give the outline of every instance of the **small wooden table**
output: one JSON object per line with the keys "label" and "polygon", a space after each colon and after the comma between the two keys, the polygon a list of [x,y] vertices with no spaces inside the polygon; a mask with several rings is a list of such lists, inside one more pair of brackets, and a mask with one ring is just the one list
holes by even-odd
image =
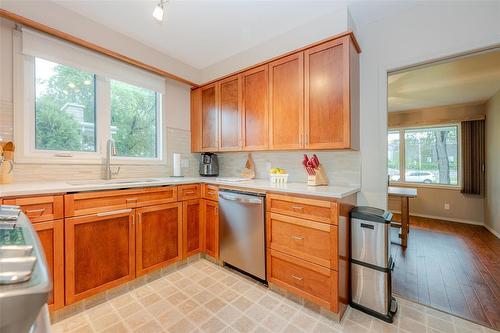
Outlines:
{"label": "small wooden table", "polygon": [[410,220],[409,211],[409,199],[417,196],[417,188],[395,187],[388,187],[388,195],[391,196],[400,197],[401,203],[401,231],[399,235],[401,239],[401,244],[403,247],[407,247]]}

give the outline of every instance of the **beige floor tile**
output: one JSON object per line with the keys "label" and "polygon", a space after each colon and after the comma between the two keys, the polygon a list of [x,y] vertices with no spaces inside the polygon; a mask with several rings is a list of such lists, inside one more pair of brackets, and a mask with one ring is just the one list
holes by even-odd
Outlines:
{"label": "beige floor tile", "polygon": [[184,333],[193,331],[196,327],[195,326],[189,319],[185,318],[184,318],[173,325],[167,328],[167,331],[173,333]]}
{"label": "beige floor tile", "polygon": [[314,318],[303,312],[298,312],[291,319],[291,323],[296,326],[303,330],[310,332],[316,325],[318,321],[318,320]]}
{"label": "beige floor tile", "polygon": [[398,298],[400,308],[393,324],[386,323],[353,309],[349,309],[341,323],[318,313],[316,306],[301,305],[265,288],[261,284],[249,280],[243,276],[204,260],[199,260],[170,273],[164,277],[157,279],[74,316],[53,325],[53,333],[121,333],[136,330],[140,332],[211,332],[224,333],[250,332],[275,333],[280,331],[289,333],[300,332],[396,333],[472,333],[496,333],[496,332],[436,310]]}
{"label": "beige floor tile", "polygon": [[124,306],[117,309],[117,311],[122,318],[124,319],[131,316],[136,313],[142,310],[143,308],[138,302],[134,301]]}
{"label": "beige floor tile", "polygon": [[164,332],[164,330],[159,324],[159,323],[153,320],[152,320],[143,325],[142,325],[135,330],[134,333],[157,333]]}
{"label": "beige floor tile", "polygon": [[117,308],[122,307],[136,300],[130,295],[132,294],[128,293],[114,298],[108,301],[113,307]]}
{"label": "beige floor tile", "polygon": [[198,326],[201,326],[206,320],[212,316],[212,313],[203,307],[198,307],[188,314],[187,317],[192,321]]}
{"label": "beige floor tile", "polygon": [[121,321],[120,317],[113,310],[104,315],[97,318],[94,318],[90,317],[90,322],[93,328],[98,332],[100,332],[116,323]]}
{"label": "beige floor tile", "polygon": [[226,326],[221,320],[214,316],[213,316],[201,326],[202,331],[203,331],[207,333],[217,333],[223,330]]}
{"label": "beige floor tile", "polygon": [[236,298],[231,304],[243,312],[247,310],[253,303],[245,297],[243,296],[239,296],[241,297]]}
{"label": "beige floor tile", "polygon": [[54,330],[58,332],[68,332],[82,326],[89,324],[88,318],[86,314],[79,314],[66,319],[65,319],[59,322],[54,325]]}
{"label": "beige floor tile", "polygon": [[125,323],[130,329],[134,330],[152,320],[153,320],[153,318],[146,310],[142,309],[134,314],[123,319]]}
{"label": "beige floor tile", "polygon": [[209,301],[204,305],[207,309],[213,313],[215,313],[217,312],[224,307],[227,303],[218,298],[216,298],[214,297],[213,299]]}
{"label": "beige floor tile", "polygon": [[251,332],[257,325],[256,323],[245,315],[241,315],[238,319],[237,317],[236,320],[233,324],[232,322],[232,326],[237,332],[248,333],[246,332]]}
{"label": "beige floor tile", "polygon": [[157,318],[157,319],[162,326],[163,327],[169,327],[173,325],[179,321],[184,317],[179,311],[174,308],[171,309],[158,317]]}
{"label": "beige floor tile", "polygon": [[258,304],[252,304],[246,311],[246,315],[255,321],[259,323],[263,321],[270,313],[270,311],[262,306]]}
{"label": "beige floor tile", "polygon": [[289,322],[282,318],[278,316],[269,316],[262,321],[262,326],[263,326],[268,329],[272,332],[281,332],[289,323]]}
{"label": "beige floor tile", "polygon": [[121,322],[118,322],[100,332],[101,333],[123,333],[131,331]]}

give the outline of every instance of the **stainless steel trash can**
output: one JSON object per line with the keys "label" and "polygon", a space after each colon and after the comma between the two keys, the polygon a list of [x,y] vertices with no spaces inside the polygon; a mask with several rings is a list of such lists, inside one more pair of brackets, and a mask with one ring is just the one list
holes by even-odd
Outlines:
{"label": "stainless steel trash can", "polygon": [[351,212],[351,254],[350,258],[351,276],[351,306],[388,322],[393,322],[393,316],[397,310],[396,300],[392,297],[391,274],[394,265],[390,252],[390,232],[392,216],[390,212],[375,208],[362,206],[354,208]]}

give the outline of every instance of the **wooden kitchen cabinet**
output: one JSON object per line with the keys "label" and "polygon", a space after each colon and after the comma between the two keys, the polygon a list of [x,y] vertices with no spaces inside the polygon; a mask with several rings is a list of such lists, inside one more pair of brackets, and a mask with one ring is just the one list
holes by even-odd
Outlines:
{"label": "wooden kitchen cabinet", "polygon": [[201,94],[202,90],[200,87],[191,91],[190,102],[190,118],[191,140],[191,152],[201,152],[201,134],[202,130],[201,128],[202,122],[202,118],[201,114],[202,106],[201,102],[202,102]]}
{"label": "wooden kitchen cabinet", "polygon": [[305,94],[305,149],[359,149],[359,68],[357,51],[350,37],[345,35],[344,37],[330,41],[308,49],[304,50],[305,76],[304,88]]}
{"label": "wooden kitchen cabinet", "polygon": [[12,198],[3,199],[3,204],[8,205],[19,205],[23,211],[32,223],[46,221],[50,221],[63,218],[64,214],[63,195],[45,195],[41,196],[36,196]]}
{"label": "wooden kitchen cabinet", "polygon": [[219,91],[216,83],[201,87],[201,151],[206,151],[210,152],[218,150],[218,119],[219,115],[218,96]]}
{"label": "wooden kitchen cabinet", "polygon": [[136,243],[136,274],[139,276],[168,265],[182,259],[182,202],[140,208],[136,210],[136,231],[135,235]]}
{"label": "wooden kitchen cabinet", "polygon": [[217,259],[219,258],[219,215],[218,202],[204,199],[202,199],[202,219],[204,224],[203,247],[203,252]]}
{"label": "wooden kitchen cabinet", "polygon": [[37,233],[41,244],[43,248],[45,256],[47,262],[48,270],[53,286],[52,292],[49,295],[48,304],[49,310],[53,311],[62,308],[64,305],[64,220],[53,220],[55,221],[50,221],[34,223],[33,226]]}
{"label": "wooden kitchen cabinet", "polygon": [[202,237],[204,228],[204,224],[201,215],[201,207],[200,200],[197,199],[193,200],[189,200],[182,203],[183,207],[182,216],[183,221],[182,226],[183,236],[182,238],[183,258],[186,258],[202,251]]}
{"label": "wooden kitchen cabinet", "polygon": [[133,209],[121,209],[123,210],[104,212],[86,216],[65,219],[65,252],[66,304],[70,304],[128,281],[135,277],[135,242],[134,213]]}
{"label": "wooden kitchen cabinet", "polygon": [[219,96],[220,100],[219,105],[219,151],[234,151],[241,150],[242,146],[241,133],[241,119],[242,97],[241,76],[237,75],[224,79],[219,82]]}
{"label": "wooden kitchen cabinet", "polygon": [[242,89],[243,94],[242,113],[242,126],[243,150],[253,151],[254,150],[264,150],[268,149],[268,93],[269,89],[268,78],[268,65],[266,64],[241,73]]}
{"label": "wooden kitchen cabinet", "polygon": [[269,147],[272,150],[289,149],[299,149],[303,147],[304,129],[304,97],[303,52],[299,52],[269,63]]}

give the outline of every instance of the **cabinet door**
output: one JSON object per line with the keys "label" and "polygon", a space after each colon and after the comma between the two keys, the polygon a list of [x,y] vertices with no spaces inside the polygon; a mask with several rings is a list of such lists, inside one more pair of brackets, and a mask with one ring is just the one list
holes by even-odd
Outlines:
{"label": "cabinet door", "polygon": [[268,146],[268,64],[246,71],[241,75],[243,95],[242,114],[242,124],[243,150],[266,150]]}
{"label": "cabinet door", "polygon": [[50,293],[48,302],[49,308],[52,311],[62,308],[64,305],[64,220],[56,220],[55,221],[51,221],[36,223],[33,224],[34,229],[36,230],[45,254],[46,259],[53,286],[52,292]]}
{"label": "cabinet door", "polygon": [[141,208],[136,210],[137,219],[136,230],[136,271],[138,276],[168,265],[181,259],[182,257],[182,202],[147,207]]}
{"label": "cabinet door", "polygon": [[183,219],[183,258],[186,258],[197,253],[201,251],[202,245],[202,238],[203,226],[201,222],[201,209],[200,200],[196,199],[197,200],[189,200],[183,202],[183,211],[182,215]]}
{"label": "cabinet door", "polygon": [[217,259],[219,258],[219,220],[218,203],[214,201],[206,200],[202,200],[202,217],[204,225],[204,234],[203,249],[205,253]]}
{"label": "cabinet door", "polygon": [[219,129],[220,127],[219,148],[220,151],[230,151],[241,150],[241,103],[242,99],[241,80],[240,76],[236,75],[225,79],[219,82],[220,96],[220,120]]}
{"label": "cabinet door", "polygon": [[201,142],[202,128],[201,130],[202,120],[201,112],[202,106],[202,91],[200,87],[191,91],[191,101],[190,99],[191,105],[190,104],[191,111],[190,118],[191,140],[191,152],[201,152]]}
{"label": "cabinet door", "polygon": [[118,285],[133,279],[135,274],[135,249],[134,214],[132,208],[115,211],[99,213],[93,215],[65,219],[65,248],[66,262],[65,266],[66,278],[66,304],[69,304]]}
{"label": "cabinet door", "polygon": [[304,84],[303,67],[303,53],[301,52],[280,59],[269,64],[269,89],[270,97],[269,110],[270,114],[269,133],[270,138],[269,143],[270,149],[299,149],[303,147],[303,132],[304,116],[303,97],[304,93],[303,88]]}
{"label": "cabinet door", "polygon": [[201,87],[201,151],[218,151],[218,88],[216,83]]}
{"label": "cabinet door", "polygon": [[348,48],[344,43],[345,39],[337,39],[306,50],[304,54],[305,60],[305,128],[306,142],[305,149],[324,149],[349,148],[350,142],[349,83],[349,70],[348,63],[349,59]]}

